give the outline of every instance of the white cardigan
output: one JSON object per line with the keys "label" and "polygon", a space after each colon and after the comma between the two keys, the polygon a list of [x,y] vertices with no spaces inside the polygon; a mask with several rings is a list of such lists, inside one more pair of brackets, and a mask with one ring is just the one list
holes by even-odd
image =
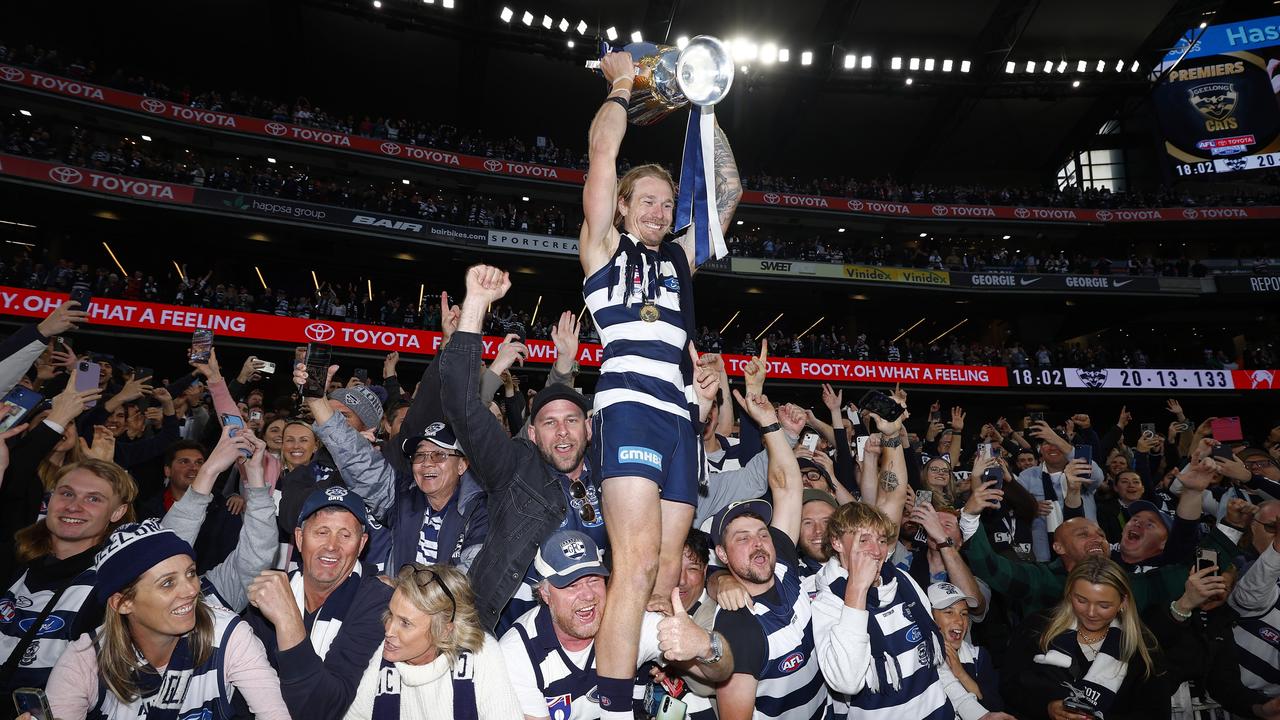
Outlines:
{"label": "white cardigan", "polygon": [[[397,662],[395,666],[401,677],[400,702],[400,720],[453,720],[453,688],[447,656],[441,655],[429,664],[418,666]],[[477,709],[480,720],[524,720],[508,675],[503,655],[495,639],[486,633],[483,646],[471,657],[475,665],[474,678]],[[362,677],[353,702],[345,716],[345,720],[371,720],[374,701],[380,690],[379,670],[382,660],[382,652],[376,652]]]}

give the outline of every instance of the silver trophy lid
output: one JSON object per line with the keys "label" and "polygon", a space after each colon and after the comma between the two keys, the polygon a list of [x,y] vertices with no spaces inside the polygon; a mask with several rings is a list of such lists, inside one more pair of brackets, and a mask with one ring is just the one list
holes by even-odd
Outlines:
{"label": "silver trophy lid", "polygon": [[682,93],[693,104],[701,106],[715,105],[725,97],[731,88],[734,76],[734,64],[731,54],[721,41],[714,37],[702,35],[691,39],[686,47],[680,52],[676,70],[676,79]]}

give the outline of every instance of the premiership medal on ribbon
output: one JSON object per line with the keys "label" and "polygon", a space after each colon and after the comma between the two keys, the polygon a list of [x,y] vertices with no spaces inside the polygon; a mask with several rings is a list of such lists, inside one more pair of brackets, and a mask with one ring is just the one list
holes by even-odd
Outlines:
{"label": "premiership medal on ribbon", "polygon": [[[674,232],[679,235],[687,230],[694,242],[695,268],[710,259],[718,259],[728,254],[717,210],[714,175],[714,152],[715,120],[713,106],[723,100],[732,85],[734,74],[733,59],[728,49],[719,39],[703,35],[691,39],[684,49],[649,43],[633,43],[622,49],[632,54],[636,72],[627,112],[629,123],[641,126],[656,123],[678,108],[691,104],[681,169]],[[659,314],[655,305],[650,318],[642,308],[642,319],[655,322]],[[599,69],[600,61],[589,61],[587,68]],[[605,43],[602,54],[612,52]]]}
{"label": "premiership medal on ribbon", "polygon": [[660,317],[660,312],[654,301],[647,299],[642,306],[639,312],[640,318],[644,321],[650,323],[656,322]]}

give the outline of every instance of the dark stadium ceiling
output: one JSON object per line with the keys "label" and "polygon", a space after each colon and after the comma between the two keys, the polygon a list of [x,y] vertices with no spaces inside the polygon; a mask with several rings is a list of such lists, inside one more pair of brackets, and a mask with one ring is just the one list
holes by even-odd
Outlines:
{"label": "dark stadium ceiling", "polygon": [[[1146,68],[1186,29],[1203,21],[1280,13],[1271,0],[1216,2],[1185,0],[653,0],[642,2],[587,0],[455,0],[451,10],[440,0],[344,0],[194,0],[177,12],[159,12],[141,2],[87,5],[74,26],[61,22],[64,11],[55,4],[28,4],[2,39],[60,46],[79,44],[104,67],[121,63],[179,84],[288,98],[303,95],[327,109],[366,109],[368,114],[419,117],[484,128],[492,135],[545,136],[560,144],[583,148],[588,121],[603,91],[600,81],[580,65],[595,49],[594,33],[615,26],[623,45],[634,30],[656,41],[703,33],[790,49],[789,63],[751,62],[718,112],[746,173],[879,177],[924,182],[1044,185],[1073,148],[1083,148],[1101,124],[1121,109],[1140,113],[1148,88],[1144,73],[1129,71],[1134,59]],[[629,134],[624,156],[677,163],[683,117]],[[844,69],[846,54],[873,56],[873,68]],[[936,70],[912,72],[905,66],[912,57],[936,59]],[[1055,62],[1055,73],[1025,73],[1025,62]],[[813,51],[813,65],[802,68],[799,54]],[[953,72],[941,73],[942,59],[955,59]],[[510,23],[498,17],[505,6],[514,11]],[[889,68],[894,56],[904,58],[901,71]],[[1099,74],[1092,66],[1105,59],[1110,69]],[[531,27],[520,22],[526,10],[535,17]],[[581,20],[590,26],[585,37],[574,28]],[[962,60],[971,61],[970,73],[958,72]],[[550,31],[542,27],[543,14],[553,19]],[[1074,67],[1082,59],[1090,65],[1083,74]]]}

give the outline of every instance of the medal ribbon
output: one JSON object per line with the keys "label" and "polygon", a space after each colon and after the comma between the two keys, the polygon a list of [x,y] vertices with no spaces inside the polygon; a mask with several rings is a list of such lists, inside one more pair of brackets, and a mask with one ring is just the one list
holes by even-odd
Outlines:
{"label": "medal ribbon", "polygon": [[691,106],[684,147],[676,211],[675,235],[679,235],[688,228],[694,243],[695,250],[694,267],[700,266],[709,259],[719,259],[728,253],[718,216],[714,177],[714,109],[710,106]]}

